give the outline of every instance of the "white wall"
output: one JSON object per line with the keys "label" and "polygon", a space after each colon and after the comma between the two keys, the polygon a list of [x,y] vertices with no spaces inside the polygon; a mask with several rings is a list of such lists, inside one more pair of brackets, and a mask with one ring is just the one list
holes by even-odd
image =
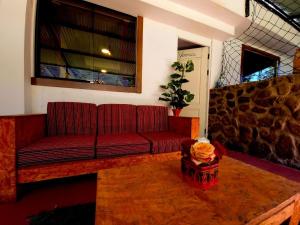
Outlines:
{"label": "white wall", "polygon": [[176,29],[172,27],[144,18],[143,49],[143,67],[142,92],[141,94],[131,93],[124,93],[100,91],[50,87],[38,86],[31,86],[32,94],[31,100],[32,102],[32,112],[35,113],[46,112],[47,101],[64,101],[87,102],[99,104],[106,103],[118,103],[141,104],[164,104],[158,101],[158,98],[160,94],[160,90],[159,85],[165,83],[170,72],[170,64],[177,59],[177,36]]}
{"label": "white wall", "polygon": [[36,0],[27,0],[26,14],[25,29],[25,35],[24,50],[25,48],[24,57],[24,76],[25,108],[25,113],[31,113],[32,109],[31,94],[31,78],[34,74],[33,75],[34,67],[34,52],[35,40],[34,36],[35,30],[35,18],[36,4]]}
{"label": "white wall", "polygon": [[0,42],[0,115],[13,114],[20,114],[25,112],[24,95],[24,42],[25,22],[26,0],[0,0],[0,31],[1,29]]}
{"label": "white wall", "polygon": [[156,22],[146,17],[144,19],[144,37],[142,94],[98,91],[38,86],[34,86],[30,84],[30,78],[33,74],[33,60],[34,42],[35,0],[0,0],[0,26],[1,32],[0,53],[0,115],[30,113],[37,113],[46,112],[46,106],[48,101],[65,101],[90,102],[98,104],[105,103],[122,103],[145,104],[165,104],[157,100],[160,94],[160,90],[159,85],[165,83],[170,72],[170,64],[177,59],[177,44],[178,36],[182,37],[203,45],[211,47],[211,68],[212,82],[215,81],[220,69],[220,59],[222,52],[222,42],[209,39],[209,38],[180,30],[175,27]]}
{"label": "white wall", "polygon": [[222,62],[223,46],[223,42],[218,40],[212,40],[210,58],[210,78],[209,85],[210,89],[214,88],[220,76],[222,68]]}

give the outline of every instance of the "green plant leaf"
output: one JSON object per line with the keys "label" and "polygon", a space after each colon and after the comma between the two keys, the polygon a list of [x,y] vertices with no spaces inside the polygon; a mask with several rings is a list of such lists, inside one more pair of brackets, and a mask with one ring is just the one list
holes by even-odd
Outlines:
{"label": "green plant leaf", "polygon": [[167,84],[168,88],[169,88],[175,92],[177,88],[176,89],[176,85],[174,85],[174,84],[170,82],[169,84],[168,82],[168,86]]}
{"label": "green plant leaf", "polygon": [[194,94],[188,94],[185,98],[185,99],[187,102],[191,102],[194,98]]}
{"label": "green plant leaf", "polygon": [[173,63],[172,66],[175,70],[182,71],[184,70],[184,66],[182,65],[183,64],[177,61]]}
{"label": "green plant leaf", "polygon": [[194,65],[192,61],[188,59],[187,63],[183,64],[179,62],[173,62],[172,67],[176,70],[174,71],[178,71],[181,73],[176,73],[176,72],[170,75],[170,80],[168,84],[166,85],[161,85],[159,86],[167,92],[162,93],[160,98],[159,96],[159,100],[169,102],[170,106],[174,108],[183,108],[189,105],[188,102],[191,102],[194,98],[194,94],[191,94],[189,90],[184,90],[181,88],[183,83],[186,83],[190,81],[184,78],[184,73],[186,72],[190,72],[194,70]]}
{"label": "green plant leaf", "polygon": [[176,108],[183,108],[189,105],[183,100],[182,101],[178,101],[176,104]]}
{"label": "green plant leaf", "polygon": [[190,72],[194,70],[194,62],[193,64],[192,60],[188,60],[185,66],[185,70],[186,72]]}
{"label": "green plant leaf", "polygon": [[167,93],[162,93],[163,96],[167,97],[171,97],[171,94]]}
{"label": "green plant leaf", "polygon": [[164,89],[168,89],[169,88],[165,85],[160,85],[160,88]]}
{"label": "green plant leaf", "polygon": [[164,101],[171,101],[171,99],[167,98],[159,97],[159,100]]}
{"label": "green plant leaf", "polygon": [[180,78],[182,76],[180,74],[176,73],[172,74],[169,76],[174,79]]}
{"label": "green plant leaf", "polygon": [[170,85],[171,86],[172,86],[176,88],[175,90],[180,87],[181,83],[177,80],[173,80],[169,83]]}
{"label": "green plant leaf", "polygon": [[182,66],[180,62],[177,61],[175,62],[171,65],[171,67],[176,68]]}
{"label": "green plant leaf", "polygon": [[182,90],[183,95],[187,95],[191,93],[190,92],[186,90]]}
{"label": "green plant leaf", "polygon": [[179,81],[182,85],[182,83],[186,83],[190,81],[184,78],[182,79],[179,80]]}

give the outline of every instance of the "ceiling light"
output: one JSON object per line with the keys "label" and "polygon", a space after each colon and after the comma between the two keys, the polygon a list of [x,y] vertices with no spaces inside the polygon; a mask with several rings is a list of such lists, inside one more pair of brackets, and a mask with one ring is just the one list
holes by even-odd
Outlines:
{"label": "ceiling light", "polygon": [[109,55],[110,57],[111,53],[110,50],[105,48],[104,48],[100,50],[102,51],[101,52],[106,55]]}
{"label": "ceiling light", "polygon": [[101,69],[101,73],[107,73],[107,70],[103,69]]}

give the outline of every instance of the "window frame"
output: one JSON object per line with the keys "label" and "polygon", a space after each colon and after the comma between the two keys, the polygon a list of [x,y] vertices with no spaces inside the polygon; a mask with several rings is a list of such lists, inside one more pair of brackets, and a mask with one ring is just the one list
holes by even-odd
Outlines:
{"label": "window frame", "polygon": [[241,54],[241,58],[240,75],[240,83],[244,83],[243,81],[244,73],[244,52],[246,51],[253,52],[253,53],[261,55],[265,57],[270,58],[275,61],[277,61],[277,66],[275,68],[275,73],[273,77],[277,77],[278,75],[278,70],[280,63],[280,57],[267,52],[250,46],[243,44],[242,45]]}
{"label": "window frame", "polygon": [[[40,50],[39,41],[37,41],[39,37],[39,22],[40,21],[36,20],[35,25],[35,38],[34,61],[34,73],[31,79],[31,85],[58,87],[67,88],[82,89],[97,90],[119,92],[142,93],[142,68],[143,36],[143,16],[137,16],[136,31],[136,65],[135,86],[133,87],[115,86],[113,85],[97,84],[85,82],[78,80],[70,80],[55,78],[47,77],[43,77],[37,76],[37,69],[40,65],[39,59],[40,55]],[[39,12],[38,7],[38,3],[37,1],[36,14],[38,19],[38,14]]]}

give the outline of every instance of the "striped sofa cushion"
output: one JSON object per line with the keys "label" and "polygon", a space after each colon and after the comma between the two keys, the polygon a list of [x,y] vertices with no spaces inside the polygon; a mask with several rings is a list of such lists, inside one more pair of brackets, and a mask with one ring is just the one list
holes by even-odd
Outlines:
{"label": "striped sofa cushion", "polygon": [[98,158],[108,157],[119,156],[135,154],[144,153],[150,153],[150,144],[146,139],[139,135],[135,133],[131,133],[133,134],[120,134],[108,135],[98,136],[97,141],[96,150],[96,154]]}
{"label": "striped sofa cushion", "polygon": [[150,132],[154,132],[167,131],[168,129],[168,108],[163,106],[137,106],[137,130],[139,133]]}
{"label": "striped sofa cushion", "polygon": [[99,106],[98,107],[98,135],[119,134],[132,133],[136,133],[136,106],[132,105],[124,104],[104,104]]}
{"label": "striped sofa cushion", "polygon": [[87,135],[96,134],[97,116],[97,108],[95,104],[84,103],[64,102],[49,102],[47,108],[47,120],[48,136],[65,135]]}
{"label": "striped sofa cushion", "polygon": [[180,151],[181,147],[181,144],[185,141],[190,140],[190,137],[181,135],[173,132],[164,131],[166,132],[158,132],[142,133],[141,135],[151,142],[152,147],[151,150],[152,153],[163,153],[176,151]]}
{"label": "striped sofa cushion", "polygon": [[17,155],[17,163],[18,167],[37,165],[60,162],[65,161],[70,161],[82,159],[92,159],[94,156],[95,135],[73,135],[71,136],[53,136],[44,138],[30,145],[25,147],[18,150]]}

